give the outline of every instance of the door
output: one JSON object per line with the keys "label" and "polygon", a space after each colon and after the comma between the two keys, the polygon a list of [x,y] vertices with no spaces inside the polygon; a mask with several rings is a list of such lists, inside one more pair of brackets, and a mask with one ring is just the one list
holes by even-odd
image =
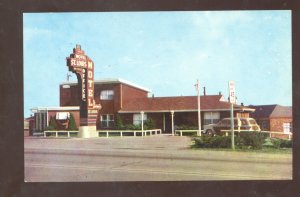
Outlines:
{"label": "door", "polygon": [[162,132],[164,133],[170,133],[171,135],[172,131],[172,125],[171,114],[169,113],[164,113],[164,118],[165,116],[164,120],[165,124],[165,131]]}

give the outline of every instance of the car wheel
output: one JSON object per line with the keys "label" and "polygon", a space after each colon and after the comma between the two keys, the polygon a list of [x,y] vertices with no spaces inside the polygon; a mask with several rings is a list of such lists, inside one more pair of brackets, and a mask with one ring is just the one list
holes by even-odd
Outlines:
{"label": "car wheel", "polygon": [[209,136],[214,136],[214,134],[213,130],[209,129],[206,131],[206,134]]}

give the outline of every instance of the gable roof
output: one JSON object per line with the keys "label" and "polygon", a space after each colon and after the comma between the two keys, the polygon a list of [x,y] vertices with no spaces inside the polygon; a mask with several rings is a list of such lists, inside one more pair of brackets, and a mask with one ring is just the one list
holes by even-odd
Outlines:
{"label": "gable roof", "polygon": [[290,106],[283,106],[277,105],[273,111],[271,115],[271,117],[292,117],[292,107]]}
{"label": "gable roof", "polygon": [[[128,81],[120,78],[109,78],[105,79],[101,79],[97,80],[95,78],[94,83],[95,85],[100,84],[112,84],[119,83],[128,85],[136,88],[147,92],[151,92],[151,90],[147,88],[143,87]],[[68,82],[64,82],[59,85],[69,85],[71,86],[76,85],[79,83],[76,81],[66,81]]]}
{"label": "gable roof", "polygon": [[[131,113],[143,111],[146,112],[168,112],[172,110],[177,111],[197,111],[198,107],[197,96],[179,96],[177,97],[164,97],[144,98],[140,98],[134,99],[129,102],[125,104],[121,110],[118,111],[121,113]],[[200,105],[201,111],[219,111],[226,110],[226,111],[230,110],[230,102],[225,102],[222,95],[207,95],[200,97]],[[238,105],[234,105],[235,109],[236,108],[242,107]]]}
{"label": "gable roof", "polygon": [[288,106],[284,106],[273,104],[275,105],[264,105],[248,106],[257,110],[252,114],[253,118],[270,118],[287,117],[292,117],[292,107]]}

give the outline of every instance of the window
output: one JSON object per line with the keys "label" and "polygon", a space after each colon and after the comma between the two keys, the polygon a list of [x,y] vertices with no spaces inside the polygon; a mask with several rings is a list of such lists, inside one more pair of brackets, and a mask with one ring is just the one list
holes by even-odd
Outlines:
{"label": "window", "polygon": [[[133,124],[136,125],[141,125],[142,119],[142,115],[140,114],[134,114],[133,117]],[[144,114],[143,117],[143,121],[144,123],[147,119],[147,114]]]}
{"label": "window", "polygon": [[56,115],[56,119],[59,120],[64,120],[69,119],[70,115],[70,113],[68,112],[57,112]]}
{"label": "window", "polygon": [[114,115],[108,114],[104,114],[106,115],[101,115],[101,127],[104,128],[109,128],[114,126]]}
{"label": "window", "polygon": [[262,121],[260,125],[261,129],[264,130],[268,130],[268,128],[269,126],[267,121]]}
{"label": "window", "polygon": [[286,133],[290,133],[291,131],[291,123],[283,123],[283,132]]}
{"label": "window", "polygon": [[113,100],[114,95],[114,91],[112,90],[103,90],[102,92],[101,90],[100,99],[103,100]]}
{"label": "window", "polygon": [[218,112],[205,112],[204,115],[204,125],[210,124],[214,124],[218,123],[218,122],[220,119],[220,113]]}
{"label": "window", "polygon": [[40,111],[36,113],[35,114],[35,128],[37,131],[41,131],[45,130],[45,129],[47,126],[47,115],[46,111]]}

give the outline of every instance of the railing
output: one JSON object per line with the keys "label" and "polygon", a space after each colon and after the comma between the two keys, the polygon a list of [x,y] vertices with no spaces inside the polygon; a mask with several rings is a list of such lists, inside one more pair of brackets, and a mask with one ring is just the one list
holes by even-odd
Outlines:
{"label": "railing", "polygon": [[78,134],[79,131],[70,131],[63,130],[59,131],[44,131],[44,137],[47,137],[47,133],[55,133],[55,137],[58,137],[60,135],[58,134],[65,133],[63,134],[67,133],[67,137],[70,137],[70,133],[74,133]]}
{"label": "railing", "polygon": [[[200,130],[175,130],[175,134],[179,133],[180,136],[183,136],[183,133],[194,133],[198,134],[198,131]],[[203,133],[203,130],[200,131]]]}
{"label": "railing", "polygon": [[162,133],[161,129],[155,129],[151,130],[143,130],[145,131],[139,130],[106,130],[96,131],[98,132],[100,137],[101,137],[100,134],[105,134],[106,137],[113,136],[111,135],[116,133],[120,134],[117,136],[123,137],[124,135],[122,134],[129,133],[133,135],[131,136],[137,136],[137,134],[140,134],[140,136],[147,136],[149,133],[149,136],[160,134],[162,134]]}
{"label": "railing", "polygon": [[264,133],[269,133],[269,137],[272,138],[277,137],[281,138],[283,135],[283,138],[287,138],[286,137],[290,140],[292,139],[293,133],[289,132],[289,133],[280,132],[270,131],[260,131]]}

